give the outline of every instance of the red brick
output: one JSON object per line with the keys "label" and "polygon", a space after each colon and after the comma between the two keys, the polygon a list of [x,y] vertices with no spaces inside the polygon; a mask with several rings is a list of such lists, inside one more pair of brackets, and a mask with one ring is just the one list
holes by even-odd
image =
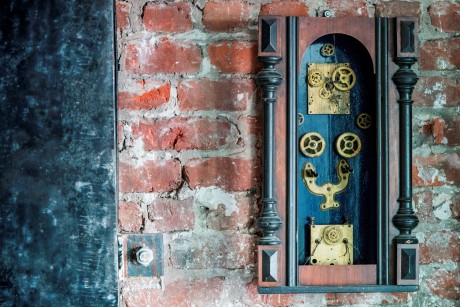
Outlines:
{"label": "red brick", "polygon": [[172,3],[168,2],[164,3],[156,3],[150,2],[144,7],[143,16],[143,22],[146,30],[154,32],[184,32],[192,29],[191,10],[189,4],[185,3]]}
{"label": "red brick", "polygon": [[309,9],[304,3],[298,2],[286,2],[279,1],[270,3],[261,6],[260,15],[264,16],[265,15],[290,16],[308,16]]}
{"label": "red brick", "polygon": [[383,17],[395,17],[400,16],[413,17],[417,17],[420,22],[421,18],[421,4],[416,2],[398,1],[391,1],[387,2],[381,2],[376,5],[376,16]]}
{"label": "red brick", "polygon": [[258,136],[261,136],[263,132],[263,121],[261,117],[259,116],[247,116],[243,115],[238,118],[238,119],[241,124],[239,125],[241,130],[243,130],[246,134],[250,134]]}
{"label": "red brick", "polygon": [[261,167],[258,160],[247,160],[239,158],[226,158],[216,157],[205,160],[197,159],[190,160],[184,168],[185,177],[188,183],[191,188],[217,186],[230,191],[243,191],[251,188],[258,184],[261,180]]}
{"label": "red brick", "polygon": [[171,263],[173,267],[177,268],[198,269],[213,268],[242,269],[249,265],[255,265],[256,237],[251,235],[238,233],[226,234],[222,234],[216,235],[189,235],[179,236],[172,240],[169,245],[171,249]]}
{"label": "red brick", "polygon": [[[460,269],[457,268],[451,271],[441,268],[432,275],[428,276],[426,283],[427,286],[430,291],[437,296],[443,299],[457,301],[457,303],[460,299]],[[454,301],[452,306],[457,305]]]}
{"label": "red brick", "polygon": [[201,110],[243,111],[246,110],[248,104],[251,103],[256,89],[253,80],[225,79],[217,80],[203,79],[197,80],[188,80],[180,81],[178,85],[178,93],[179,107],[182,111]]}
{"label": "red brick", "polygon": [[211,229],[220,230],[239,230],[247,228],[252,224],[253,224],[255,219],[258,212],[257,204],[256,204],[254,199],[250,197],[243,197],[235,199],[237,203],[235,209],[229,214],[225,204],[221,204],[215,209],[210,209],[206,216],[207,227]]}
{"label": "red brick", "polygon": [[409,293],[332,293],[327,296],[327,306],[357,305],[377,305],[397,304],[406,303],[409,298]]}
{"label": "red brick", "polygon": [[193,43],[179,42],[171,42],[166,39],[156,44],[142,43],[135,43],[129,44],[126,48],[126,54],[125,68],[127,72],[137,74],[173,73],[198,73],[201,63],[201,51],[199,47]]}
{"label": "red brick", "polygon": [[176,160],[163,160],[159,161],[147,161],[141,166],[137,167],[122,163],[119,164],[119,187],[121,193],[136,192],[163,192],[175,190],[180,186],[182,181],[181,172],[181,164]]}
{"label": "red brick", "polygon": [[257,45],[251,42],[228,41],[226,42],[220,42],[209,46],[208,51],[211,62],[211,64],[217,67],[222,73],[255,73],[258,67],[257,60]]}
{"label": "red brick", "polygon": [[415,157],[413,161],[412,170],[412,184],[417,187],[424,187],[440,186],[450,184],[460,185],[460,154],[443,154],[441,155],[436,155],[425,157]]}
{"label": "red brick", "polygon": [[230,122],[223,120],[216,120],[196,118],[176,118],[156,120],[154,123],[140,123],[132,126],[133,140],[142,138],[144,145],[144,150],[148,151],[153,150],[165,150],[167,149],[180,151],[181,150],[214,150],[226,145],[235,140],[236,136],[236,131],[232,131]]}
{"label": "red brick", "polygon": [[159,198],[152,203],[148,205],[148,218],[153,224],[153,229],[157,232],[165,232],[185,230],[190,230],[194,228],[195,222],[195,217],[193,207],[193,199],[189,198],[184,200],[179,200]]}
{"label": "red brick", "polygon": [[367,4],[365,0],[351,0],[347,1],[327,0],[326,5],[333,13],[333,16],[338,17],[350,17],[354,16],[361,17],[369,17],[369,13],[367,9]]}
{"label": "red brick", "polygon": [[424,264],[435,263],[442,263],[446,261],[460,261],[460,240],[458,232],[447,230],[442,230],[436,232],[426,233],[424,242],[420,242],[420,263]]}
{"label": "red brick", "polygon": [[215,278],[177,280],[169,281],[165,279],[166,283],[164,289],[158,290],[145,288],[137,290],[133,290],[128,287],[122,289],[122,298],[127,307],[150,306],[180,307],[195,306],[214,306],[222,300],[222,295],[224,292],[224,283],[225,279],[222,277],[213,277]]}
{"label": "red brick", "polygon": [[433,214],[433,195],[429,192],[422,191],[422,192],[415,193],[413,196],[414,204],[415,204],[416,214],[420,221],[421,222],[436,223],[437,221]]}
{"label": "red brick", "polygon": [[445,144],[447,143],[447,139],[445,139],[444,134],[444,130],[446,125],[445,120],[439,117],[436,117],[425,122],[424,126],[422,128],[423,133],[432,136],[435,143],[440,144]]}
{"label": "red brick", "polygon": [[126,232],[139,232],[143,226],[143,222],[142,213],[140,208],[138,204],[132,202],[128,202],[120,201],[118,207],[118,219],[120,230]]}
{"label": "red brick", "polygon": [[421,77],[417,83],[413,94],[414,106],[425,106],[438,108],[445,107],[453,107],[460,104],[460,81],[446,77],[435,76],[437,77]]}
{"label": "red brick", "polygon": [[116,4],[116,21],[117,31],[125,31],[126,29],[129,25],[129,15],[131,7],[131,3],[117,1]]}
{"label": "red brick", "polygon": [[446,39],[440,39],[427,41],[421,46],[420,57],[420,69],[425,70],[453,70],[457,69],[460,65],[460,38],[456,38]]}
{"label": "red brick", "polygon": [[450,146],[456,146],[460,145],[460,116],[456,116],[450,117],[446,117],[445,121],[446,125],[446,127],[443,132],[444,132],[444,135],[447,140],[447,145]]}
{"label": "red brick", "polygon": [[460,5],[455,3],[449,2],[435,2],[430,6],[428,10],[431,20],[432,25],[437,28],[444,32],[460,32]]}
{"label": "red brick", "polygon": [[117,131],[118,135],[118,146],[117,146],[120,152],[124,147],[124,143],[125,139],[123,131],[123,123],[119,121],[118,123],[118,127]]}
{"label": "red brick", "polygon": [[248,4],[238,1],[232,2],[210,2],[206,3],[203,13],[203,23],[206,30],[216,32],[230,31],[239,30],[245,28],[248,22],[249,12],[248,8]]}
{"label": "red brick", "polygon": [[119,92],[118,97],[118,105],[119,109],[128,109],[132,110],[149,109],[153,109],[166,104],[169,102],[170,95],[170,91],[171,87],[169,83],[165,83],[155,88],[148,90],[143,90],[139,93],[135,94],[130,92]]}

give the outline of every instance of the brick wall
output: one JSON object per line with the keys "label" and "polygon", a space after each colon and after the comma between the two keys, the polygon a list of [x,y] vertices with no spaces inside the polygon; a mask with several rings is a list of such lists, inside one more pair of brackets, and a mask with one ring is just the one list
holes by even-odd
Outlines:
{"label": "brick wall", "polygon": [[[117,22],[119,77],[119,145],[120,185],[119,230],[120,234],[162,232],[165,240],[165,277],[161,280],[153,278],[121,278],[121,306],[262,306],[363,304],[368,305],[393,304],[399,306],[414,305],[453,306],[456,299],[460,301],[459,246],[460,198],[460,117],[459,113],[460,89],[460,5],[450,1],[309,0],[296,2],[242,1],[154,1],[131,0],[117,2]],[[420,77],[414,96],[413,127],[413,166],[414,206],[421,221],[415,231],[421,243],[421,279],[419,293],[263,295],[258,295],[255,276],[256,220],[261,194],[261,104],[256,101],[254,77],[259,68],[256,58],[257,15],[262,14],[316,16],[328,7],[335,16],[360,16],[364,17],[404,15],[420,17],[421,25],[421,55],[419,64],[415,68]]]}

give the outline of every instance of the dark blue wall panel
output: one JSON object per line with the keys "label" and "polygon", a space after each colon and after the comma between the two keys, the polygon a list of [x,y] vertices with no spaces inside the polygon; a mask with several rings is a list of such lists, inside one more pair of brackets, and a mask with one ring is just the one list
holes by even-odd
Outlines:
{"label": "dark blue wall panel", "polygon": [[0,306],[117,306],[116,233],[116,179],[114,67],[113,0],[82,1],[78,0],[46,0],[26,1],[2,0],[0,6],[0,202],[0,241],[1,247],[0,274]]}

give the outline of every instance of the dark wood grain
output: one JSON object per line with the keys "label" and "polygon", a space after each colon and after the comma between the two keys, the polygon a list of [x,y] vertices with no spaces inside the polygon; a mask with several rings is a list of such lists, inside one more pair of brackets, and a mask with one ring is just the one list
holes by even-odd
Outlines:
{"label": "dark wood grain", "polygon": [[334,286],[357,285],[372,285],[376,284],[376,265],[371,264],[369,265],[346,265],[324,266],[315,266],[307,265],[299,267],[299,284],[305,286]]}

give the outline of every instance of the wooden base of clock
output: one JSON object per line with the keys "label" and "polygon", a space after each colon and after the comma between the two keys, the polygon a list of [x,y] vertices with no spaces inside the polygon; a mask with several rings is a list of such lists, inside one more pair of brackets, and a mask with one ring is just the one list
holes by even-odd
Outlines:
{"label": "wooden base of clock", "polygon": [[303,265],[299,266],[299,285],[308,286],[333,286],[356,285],[371,285],[376,284],[376,265],[344,265],[322,266]]}

